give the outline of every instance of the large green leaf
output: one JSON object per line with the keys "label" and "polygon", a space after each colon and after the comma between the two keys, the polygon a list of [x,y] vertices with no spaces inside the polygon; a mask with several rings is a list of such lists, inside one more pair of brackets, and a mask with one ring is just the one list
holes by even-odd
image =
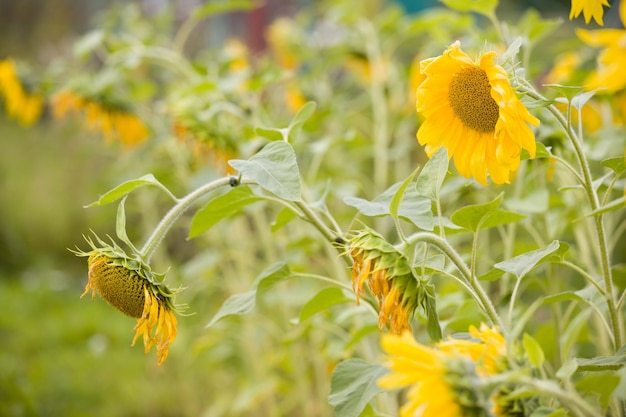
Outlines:
{"label": "large green leaf", "polygon": [[506,272],[508,272],[516,276],[517,280],[523,277],[530,271],[538,265],[546,261],[559,259],[568,249],[568,245],[555,240],[546,247],[521,254],[515,257],[499,263],[495,264],[494,267]]}
{"label": "large green leaf", "polygon": [[534,367],[539,368],[541,367],[545,359],[544,353],[541,347],[534,337],[524,332],[523,339],[523,343],[524,349],[528,357],[530,362]]}
{"label": "large green leaf", "polygon": [[408,186],[413,180],[419,169],[417,169],[402,182],[393,196],[390,203],[389,208],[390,215],[398,222],[399,212],[400,206],[404,198]]}
{"label": "large green leaf", "polygon": [[354,302],[354,300],[345,295],[342,289],[334,287],[330,287],[321,290],[310,300],[302,308],[299,319],[301,321],[307,320],[307,319],[316,314],[326,310],[338,304],[349,302]]}
{"label": "large green leaf", "polygon": [[231,189],[230,191],[210,201],[203,207],[197,211],[192,220],[189,233],[189,238],[195,238],[208,230],[214,225],[225,218],[231,217],[246,206],[263,198],[257,195],[247,186],[240,186]]}
{"label": "large green leaf", "polygon": [[453,223],[473,232],[477,232],[488,217],[497,210],[501,203],[503,195],[501,192],[494,200],[487,203],[475,205],[469,205],[457,210],[450,216]]}
{"label": "large green leaf", "polygon": [[[403,197],[397,212],[398,217],[402,218],[412,223],[416,226],[424,230],[432,230],[434,226],[434,222],[431,207],[431,203],[428,198],[418,195],[416,190],[411,187],[406,190]],[[362,214],[366,216],[375,217],[387,215],[391,215],[390,207],[391,203],[402,184],[401,182],[395,184],[371,201],[355,197],[348,197],[344,198],[344,202],[348,205],[356,208]]]}
{"label": "large green leaf", "polygon": [[439,151],[434,154],[425,165],[420,172],[416,182],[416,190],[418,194],[428,198],[433,201],[437,200],[439,197],[439,193],[448,171],[448,166],[449,162],[446,149],[442,147]]}
{"label": "large green leaf", "polygon": [[244,293],[236,294],[229,297],[222,305],[218,311],[205,327],[210,327],[223,318],[232,315],[243,315],[249,313],[255,307],[257,299],[260,296],[277,283],[283,281],[293,276],[287,264],[280,262],[272,265],[265,269],[256,279],[252,289]]}
{"label": "large green leaf", "polygon": [[378,364],[370,364],[363,360],[354,358],[346,360],[338,364],[333,373],[331,379],[331,385],[329,397],[329,402],[334,408],[337,417],[358,417],[371,399],[376,395],[384,391],[377,384],[377,380],[383,375],[388,372],[386,368]]}
{"label": "large green leaf", "polygon": [[601,165],[611,169],[618,175],[622,174],[626,169],[626,160],[624,156],[617,157],[609,158],[601,161]]}
{"label": "large green leaf", "polygon": [[268,191],[283,199],[291,201],[297,201],[301,199],[301,187],[300,176],[295,153],[292,146],[288,143],[283,141],[275,141],[268,144],[259,152],[253,156],[248,160],[233,160],[229,161],[230,165],[246,177],[252,180]]}
{"label": "large green leaf", "polygon": [[100,206],[108,204],[117,200],[139,188],[151,185],[152,186],[156,186],[164,191],[175,200],[176,199],[166,187],[162,184],[151,174],[147,174],[137,179],[127,181],[117,186],[103,195],[96,201],[86,206],[87,207]]}

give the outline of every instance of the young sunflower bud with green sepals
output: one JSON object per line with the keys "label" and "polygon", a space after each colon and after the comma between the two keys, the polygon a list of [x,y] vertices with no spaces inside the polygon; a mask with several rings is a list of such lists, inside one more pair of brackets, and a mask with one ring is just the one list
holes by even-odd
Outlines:
{"label": "young sunflower bud with green sepals", "polygon": [[96,236],[98,246],[89,238],[85,238],[93,250],[85,252],[79,249],[73,252],[78,256],[88,257],[88,281],[82,297],[92,290],[92,301],[97,293],[110,304],[125,314],[138,319],[137,323],[133,330],[136,331],[132,346],[142,334],[146,353],[150,352],[152,346],[156,345],[159,365],[167,358],[170,344],[175,340],[177,332],[176,328],[177,322],[174,314],[180,312],[180,308],[174,305],[173,298],[178,291],[171,290],[162,283],[163,275],[152,272],[150,266],[143,262],[140,257],[127,255],[124,250],[113,241],[111,245],[103,241]]}
{"label": "young sunflower bud with green sepals", "polygon": [[349,241],[347,250],[353,258],[352,277],[352,285],[358,301],[366,283],[372,293],[377,299],[379,306],[379,327],[383,328],[388,322],[390,333],[395,334],[400,334],[405,330],[410,328],[409,319],[417,307],[422,304],[424,297],[422,293],[422,281],[415,275],[407,258],[373,230],[362,230]]}

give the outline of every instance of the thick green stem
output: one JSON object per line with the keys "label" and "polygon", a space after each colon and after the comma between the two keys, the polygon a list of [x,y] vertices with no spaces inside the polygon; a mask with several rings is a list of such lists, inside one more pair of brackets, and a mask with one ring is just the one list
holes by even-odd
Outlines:
{"label": "thick green stem", "polygon": [[178,201],[163,218],[154,230],[150,237],[148,238],[140,252],[141,258],[147,263],[165,236],[178,218],[197,201],[211,192],[223,186],[235,186],[240,184],[237,178],[229,176],[215,180],[200,187],[184,197],[176,200]]}
{"label": "thick green stem", "polygon": [[[622,319],[618,312],[613,287],[613,282],[608,245],[604,228],[603,215],[598,214],[594,216],[594,222],[599,246],[601,267],[605,286],[605,294],[603,294],[606,300],[612,329],[614,346],[615,350],[619,349],[623,345],[622,326]],[[570,141],[579,163],[583,181],[583,186],[592,212],[600,208],[599,199],[595,190],[591,173],[581,142],[562,113],[554,106],[550,104],[547,108],[564,130]],[[547,100],[531,88],[524,88],[525,92],[530,96],[537,100]]]}
{"label": "thick green stem", "polygon": [[472,290],[471,295],[475,297],[479,304],[492,322],[492,323],[498,325],[502,332],[504,329],[502,322],[494,306],[482,287],[479,284],[477,279],[459,255],[446,240],[432,233],[426,232],[419,232],[408,237],[407,242],[410,244],[418,242],[423,242],[434,246],[448,258],[456,267],[462,275],[465,281]]}

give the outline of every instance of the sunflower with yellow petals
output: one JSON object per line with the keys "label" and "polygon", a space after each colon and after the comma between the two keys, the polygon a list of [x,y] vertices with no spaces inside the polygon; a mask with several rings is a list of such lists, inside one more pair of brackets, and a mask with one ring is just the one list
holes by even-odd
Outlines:
{"label": "sunflower with yellow petals", "polygon": [[5,108],[8,116],[20,122],[23,126],[27,126],[31,125],[37,121],[43,109],[43,96],[39,94],[27,92],[17,73],[16,66],[12,59],[0,61],[0,98],[4,98]]}
{"label": "sunflower with yellow petals", "polygon": [[424,116],[424,120],[417,133],[417,138],[430,158],[442,147],[447,149],[449,158],[454,157],[454,164],[460,174],[467,178],[474,177],[480,184],[487,185],[487,175],[494,184],[510,183],[520,165],[521,152],[524,148],[533,159],[535,155],[536,147],[534,134],[529,125],[538,126],[539,120],[531,115],[515,94],[505,70],[495,63],[496,52],[484,53],[477,64],[460,49],[460,42],[456,41],[441,56],[421,61],[420,70],[425,78],[416,91],[416,110]]}
{"label": "sunflower with yellow petals", "polygon": [[610,6],[607,0],[572,0],[569,18],[571,20],[578,17],[582,12],[587,25],[590,21],[592,17],[598,25],[603,26],[603,17],[604,11],[603,7],[610,7]]}
{"label": "sunflower with yellow petals", "polygon": [[[598,69],[592,72],[585,81],[585,87],[590,90],[599,89],[611,93],[613,93],[626,87],[626,77],[623,76],[626,69],[626,30],[622,29],[603,29],[590,31],[581,29],[577,29],[577,34],[580,39],[590,46],[604,48],[598,57]],[[622,24],[626,25],[626,1],[621,1],[619,8],[619,13]]]}
{"label": "sunflower with yellow petals", "polygon": [[149,267],[136,256],[129,256],[114,242],[110,245],[96,237],[99,247],[90,239],[86,239],[92,250],[86,252],[79,250],[73,251],[76,255],[87,257],[88,269],[88,281],[82,297],[91,291],[93,300],[97,293],[111,305],[130,317],[137,318],[137,324],[133,329],[136,333],[131,344],[132,346],[142,335],[146,354],[156,345],[159,366],[167,359],[170,344],[175,340],[177,333],[177,320],[174,314],[179,312],[180,308],[174,305],[173,298],[177,292],[170,289],[160,281],[160,276],[152,272]]}

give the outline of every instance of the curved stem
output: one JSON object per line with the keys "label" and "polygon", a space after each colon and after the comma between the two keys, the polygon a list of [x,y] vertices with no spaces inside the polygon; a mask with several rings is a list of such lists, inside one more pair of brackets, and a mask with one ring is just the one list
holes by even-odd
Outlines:
{"label": "curved stem", "polygon": [[[612,273],[610,263],[607,239],[604,228],[603,218],[603,214],[596,214],[594,220],[600,255],[600,259],[606,292],[604,296],[607,303],[613,336],[614,348],[616,350],[620,348],[623,342],[622,331],[622,319],[618,313],[614,296]],[[589,165],[585,156],[580,139],[572,129],[568,121],[558,109],[553,105],[549,105],[547,108],[565,132],[571,143],[579,163],[582,174],[583,186],[592,212],[597,210],[600,206],[599,199],[593,185],[593,181]],[[546,99],[530,87],[525,87],[524,90],[528,95],[536,99],[545,101]]]}
{"label": "curved stem", "polygon": [[407,238],[407,243],[412,244],[418,242],[424,242],[432,245],[445,255],[456,267],[462,275],[466,282],[472,290],[471,294],[478,302],[493,324],[496,324],[504,332],[504,328],[502,322],[496,310],[484,290],[479,284],[476,278],[457,252],[452,247],[447,241],[432,233],[426,232],[419,232],[412,235]]}
{"label": "curved stem", "polygon": [[305,202],[301,201],[295,201],[294,203],[304,214],[308,221],[316,227],[328,241],[332,242],[336,242],[337,239],[343,239],[341,235],[335,234],[335,232],[329,229]]}
{"label": "curved stem", "polygon": [[142,259],[147,263],[167,233],[179,217],[198,200],[214,190],[227,185],[236,186],[240,184],[236,177],[229,176],[215,180],[200,187],[184,197],[176,200],[178,201],[162,219],[144,245],[139,254]]}

